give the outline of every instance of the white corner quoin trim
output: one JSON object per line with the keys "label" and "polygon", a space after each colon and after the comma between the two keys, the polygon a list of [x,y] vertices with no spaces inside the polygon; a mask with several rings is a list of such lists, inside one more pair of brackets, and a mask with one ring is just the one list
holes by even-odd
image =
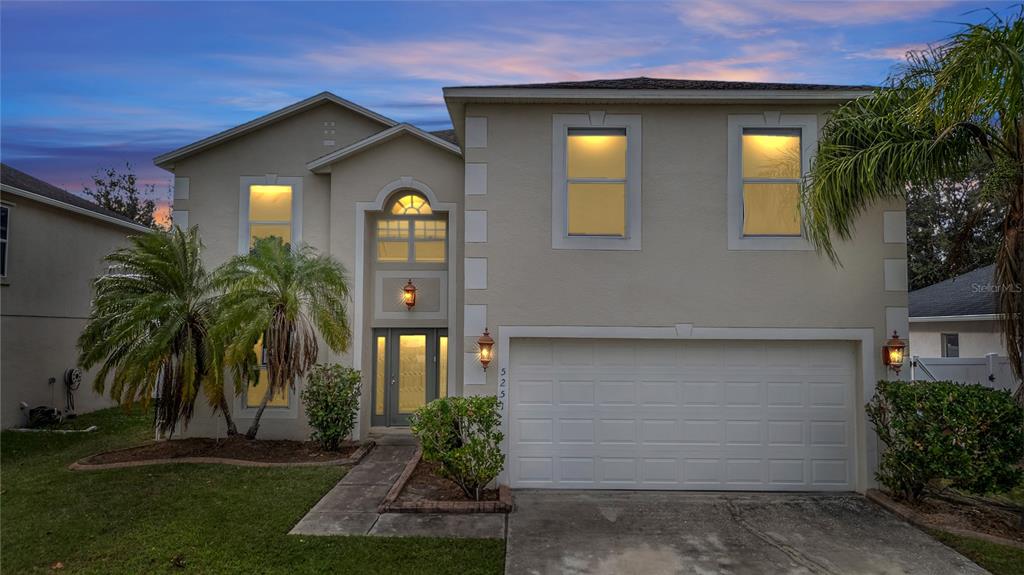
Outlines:
{"label": "white corner quoin trim", "polygon": [[[511,389],[510,356],[511,340],[521,338],[620,339],[705,340],[848,341],[859,344],[860,371],[862,391],[861,406],[873,397],[877,375],[874,330],[870,328],[732,328],[696,327],[691,324],[676,324],[675,326],[653,327],[591,326],[498,326],[496,335],[498,388],[497,393],[501,405],[504,439],[501,446],[506,459],[499,481],[509,483],[509,438],[512,430],[508,430],[510,395],[516,391]],[[875,484],[868,472],[878,455],[877,438],[867,425],[859,410],[851,421],[858,421],[854,449],[855,457],[853,474],[858,491],[863,491]]]}
{"label": "white corner quoin trim", "polygon": [[812,158],[817,148],[818,134],[817,116],[813,114],[787,114],[767,111],[760,114],[728,115],[728,163],[727,190],[728,250],[739,250],[813,251],[813,247],[805,236],[782,237],[752,236],[743,236],[742,153],[742,134],[744,128],[782,128],[799,129],[801,133],[801,174],[809,173]]}
{"label": "white corner quoin trim", "polygon": [[[639,251],[642,245],[642,193],[641,189],[642,175],[642,117],[638,114],[626,115],[606,114],[602,111],[593,111],[586,114],[553,114],[552,122],[552,249]],[[569,128],[625,128],[627,138],[626,189],[626,234],[624,238],[603,236],[568,236],[567,178],[567,141]]]}

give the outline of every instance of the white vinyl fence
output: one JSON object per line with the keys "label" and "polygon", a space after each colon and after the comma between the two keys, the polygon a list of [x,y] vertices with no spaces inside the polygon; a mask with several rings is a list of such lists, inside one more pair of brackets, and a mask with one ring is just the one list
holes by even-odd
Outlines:
{"label": "white vinyl fence", "polygon": [[1007,390],[1013,392],[1017,387],[1017,382],[1015,378],[1008,358],[999,356],[995,354],[989,354],[984,357],[974,358],[922,358],[913,356],[911,366],[911,380],[932,381],[948,380],[964,383],[979,383],[991,388]]}

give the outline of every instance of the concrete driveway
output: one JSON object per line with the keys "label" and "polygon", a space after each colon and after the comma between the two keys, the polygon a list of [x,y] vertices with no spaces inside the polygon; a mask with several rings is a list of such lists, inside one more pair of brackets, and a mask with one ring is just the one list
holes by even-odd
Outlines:
{"label": "concrete driveway", "polygon": [[516,511],[509,516],[506,575],[577,574],[625,575],[690,574],[826,574],[933,575],[987,573],[980,567],[913,527],[856,495],[758,494],[700,494],[669,492],[545,491],[515,490]]}

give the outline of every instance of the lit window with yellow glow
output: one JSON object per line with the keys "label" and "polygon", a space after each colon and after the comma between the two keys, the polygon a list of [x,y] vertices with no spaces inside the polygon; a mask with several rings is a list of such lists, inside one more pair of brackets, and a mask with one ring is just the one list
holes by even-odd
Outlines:
{"label": "lit window with yellow glow", "polygon": [[281,238],[284,243],[291,243],[292,221],[292,187],[283,185],[252,185],[249,189],[249,242],[250,246],[258,239],[275,236]]}
{"label": "lit window with yellow glow", "polygon": [[746,128],[742,134],[742,172],[743,236],[801,236],[800,206],[801,158],[801,138],[799,129],[759,129]]}
{"label": "lit window with yellow glow", "polygon": [[378,220],[376,228],[377,261],[387,263],[445,263],[447,259],[447,221],[436,216],[426,199],[416,194],[407,194],[397,198],[385,212],[388,216]]}
{"label": "lit window with yellow glow", "polygon": [[[258,408],[266,394],[269,381],[265,354],[261,339],[256,345],[254,349],[260,365],[258,379],[255,385],[248,386],[246,393],[246,407],[253,408]],[[289,389],[285,388],[272,396],[267,403],[267,407],[288,407],[289,401]]]}
{"label": "lit window with yellow glow", "polygon": [[627,137],[625,129],[582,129],[569,128],[566,146],[566,195],[567,231],[569,236],[589,236],[626,237],[627,202],[626,186],[627,182]]}

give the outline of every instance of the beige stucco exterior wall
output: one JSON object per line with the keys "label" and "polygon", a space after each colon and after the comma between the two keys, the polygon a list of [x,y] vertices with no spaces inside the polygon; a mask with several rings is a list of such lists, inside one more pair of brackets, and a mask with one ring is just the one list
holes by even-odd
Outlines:
{"label": "beige stucco exterior wall", "polygon": [[[841,268],[813,251],[730,251],[727,246],[728,115],[773,112],[785,114],[817,114],[819,128],[825,124],[827,107],[766,104],[738,105],[524,105],[468,104],[466,117],[487,117],[487,147],[466,149],[466,163],[487,163],[487,195],[466,196],[466,210],[487,210],[488,242],[466,245],[466,258],[487,258],[487,289],[466,291],[465,303],[486,305],[487,324],[500,335],[500,326],[672,326],[676,324],[722,328],[867,328],[872,330],[878,346],[887,328],[886,308],[907,308],[906,289],[886,291],[885,260],[906,260],[906,244],[883,242],[883,212],[905,210],[901,202],[874,206],[858,220],[855,240],[838,244]],[[638,251],[552,250],[552,115],[593,112],[642,115],[642,249]],[[465,388],[468,394],[496,394],[499,374],[493,369],[486,372],[486,384]],[[876,374],[858,374],[856,398],[864,398],[863,383],[887,376],[876,360]],[[858,414],[858,438],[868,435],[862,405]],[[867,452],[861,447],[860,481],[867,481],[863,463]],[[475,333],[463,340],[467,351],[473,350]],[[877,354],[876,348],[859,352]]]}
{"label": "beige stucco exterior wall", "polygon": [[[330,176],[314,174],[305,168],[307,162],[385,129],[383,124],[332,103],[325,103],[179,161],[174,166],[174,176],[189,178],[189,198],[175,200],[173,209],[189,211],[189,225],[197,225],[206,248],[205,260],[210,270],[238,253],[240,178],[246,176],[302,177],[302,241],[322,252],[328,252],[331,231],[330,220]],[[305,439],[310,434],[305,418],[268,409],[261,420],[260,437]],[[223,417],[212,414],[203,401],[197,403],[194,419],[181,434],[185,436],[222,436],[225,432]],[[234,400],[236,423],[242,432],[252,420],[240,415],[241,397]],[[297,405],[302,382],[298,382],[290,403]],[[334,139],[336,146],[323,146],[324,139]],[[321,349],[321,361],[330,360],[326,350]],[[325,128],[335,130],[334,134],[324,135]],[[334,122],[333,126],[325,126],[325,122]]]}
{"label": "beige stucco exterior wall", "polygon": [[[337,162],[331,168],[331,205],[330,219],[332,226],[330,253],[354,273],[358,268],[356,260],[358,248],[356,203],[372,203],[388,199],[381,196],[381,190],[404,177],[413,179],[429,188],[438,202],[451,204],[456,208],[449,211],[449,242],[454,242],[456,256],[448,262],[454,280],[448,288],[455,291],[455,305],[448,309],[449,342],[458,343],[462,329],[462,306],[461,277],[462,246],[463,162],[457,155],[409,135],[403,135],[391,141]],[[445,325],[437,321],[417,322],[380,321],[374,318],[374,297],[393,297],[394,294],[375,294],[372,223],[377,212],[369,209],[362,242],[364,269],[362,280],[364,298],[361,304],[363,315],[361,356],[356,363],[350,353],[341,360],[347,364],[358,363],[362,368],[364,379],[361,415],[370,414],[372,349],[370,344],[373,327],[398,327],[404,325],[423,327]],[[460,351],[455,344],[450,349],[450,369],[461,370]],[[369,430],[369,417],[361,417],[360,426],[362,434]],[[415,276],[415,266],[410,266],[410,276]],[[456,370],[456,381],[461,381],[461,374]]]}
{"label": "beige stucco exterior wall", "polygon": [[[0,282],[0,375],[2,379],[0,403],[0,422],[4,428],[25,423],[18,403],[65,407],[63,376],[65,369],[77,366],[77,340],[88,319],[92,291],[90,282],[105,269],[102,260],[104,256],[127,243],[126,236],[136,233],[124,227],[11,194],[3,194],[3,203],[12,205],[10,215],[8,276]],[[94,370],[85,373],[85,380],[75,395],[76,410],[81,413],[113,405],[110,400],[92,390]],[[57,379],[53,386],[47,383],[49,378]]]}
{"label": "beige stucco exterior wall", "polygon": [[941,334],[948,333],[959,333],[959,357],[983,357],[991,352],[1006,357],[1007,351],[997,321],[993,320],[979,321],[931,322],[911,322],[910,339],[910,354],[924,358],[935,358],[942,357]]}
{"label": "beige stucco exterior wall", "polygon": [[[334,174],[315,174],[306,169],[307,162],[383,130],[386,126],[329,102],[177,162],[174,167],[175,177],[189,177],[189,198],[175,201],[174,209],[189,211],[189,225],[198,225],[206,248],[205,259],[211,270],[238,252],[240,177],[250,176],[302,177],[302,240],[322,253],[329,253],[346,266],[353,281],[370,282],[372,275],[356,274],[356,202],[373,202],[382,187],[406,175],[428,184],[442,202],[459,202],[462,192],[462,162],[458,156],[411,136],[401,136],[342,160],[333,166]],[[261,438],[307,439],[310,431],[298,400],[303,384],[300,380],[291,400],[292,412],[268,409],[261,420],[260,433]],[[201,403],[183,436],[221,436],[226,432],[223,418]],[[338,356],[322,347],[319,361],[339,361],[345,365],[353,365],[351,350]],[[241,399],[234,400],[234,413],[239,430],[244,431],[252,420],[240,412]],[[372,284],[364,283],[367,288],[361,306],[372,311]],[[335,135],[324,136],[324,122],[334,122]],[[336,147],[323,147],[324,138],[335,139]],[[368,383],[369,358],[362,365]],[[369,321],[364,323],[366,334],[373,324]],[[369,386],[363,400],[369,402]]]}

